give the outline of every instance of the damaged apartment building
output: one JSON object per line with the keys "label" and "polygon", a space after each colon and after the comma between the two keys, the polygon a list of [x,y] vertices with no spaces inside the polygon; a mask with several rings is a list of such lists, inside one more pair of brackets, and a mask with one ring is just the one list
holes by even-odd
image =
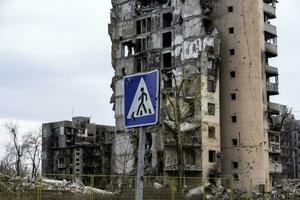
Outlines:
{"label": "damaged apartment building", "polygon": [[[46,175],[61,174],[73,174],[77,175],[84,174],[94,174],[111,175],[111,169],[112,143],[115,130],[113,126],[98,125],[90,122],[90,117],[73,117],[71,121],[63,121],[48,123],[44,123],[42,126],[42,174]],[[83,176],[84,182],[88,181]],[[97,180],[95,178],[95,184],[98,184]]]}
{"label": "damaged apartment building", "polygon": [[[112,0],[111,21],[109,25],[109,32],[112,42],[112,65],[115,71],[112,83],[113,95],[111,101],[114,105],[116,124],[116,135],[114,148],[115,160],[114,166],[117,173],[134,173],[136,162],[137,140],[137,129],[125,129],[123,111],[123,76],[126,75],[158,69],[160,73],[160,103],[159,124],[146,128],[145,175],[157,175],[174,176],[178,175],[178,159],[176,148],[176,138],[182,135],[182,152],[184,176],[194,176],[208,178],[216,178],[220,176],[221,161],[220,144],[219,67],[219,49],[220,45],[219,34],[212,24],[212,1],[156,0]],[[172,105],[178,99],[178,110]],[[180,117],[175,120],[179,113]]]}
{"label": "damaged apartment building", "polygon": [[[170,111],[171,99],[178,99],[181,109],[180,130],[184,137],[184,160],[186,176],[218,177],[222,172],[222,177],[230,179],[223,184],[245,191],[256,190],[265,191],[271,188],[273,178],[282,171],[280,156],[280,131],[274,128],[272,124],[272,116],[281,114],[282,105],[272,102],[272,96],[278,94],[278,68],[272,66],[272,59],[277,56],[277,28],[271,23],[276,17],[276,0],[112,0],[111,21],[109,25],[109,32],[112,42],[112,65],[115,71],[112,83],[113,95],[111,101],[114,105],[115,112],[117,136],[119,144],[124,143],[127,148],[113,148],[117,158],[124,158],[129,167],[127,172],[131,171],[136,163],[135,158],[127,155],[136,151],[136,140],[131,137],[137,130],[125,130],[123,123],[123,86],[122,79],[125,75],[159,69],[161,75],[160,86],[160,120],[157,126],[149,127],[147,132],[148,152],[146,172],[164,175],[173,175],[177,173],[177,157],[174,142],[175,131],[174,112]],[[122,142],[130,139],[134,142]],[[120,149],[131,149],[126,152]]]}

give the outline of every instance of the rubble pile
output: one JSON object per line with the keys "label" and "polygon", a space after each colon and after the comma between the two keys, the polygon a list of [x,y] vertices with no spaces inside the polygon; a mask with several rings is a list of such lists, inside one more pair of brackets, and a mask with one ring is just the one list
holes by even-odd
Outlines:
{"label": "rubble pile", "polygon": [[[271,200],[284,199],[300,199],[300,180],[292,180],[285,179],[278,181],[276,184],[276,186],[274,186],[271,192],[267,194],[267,199]],[[262,194],[257,194],[260,195]],[[263,199],[262,197],[261,199]]]}
{"label": "rubble pile", "polygon": [[48,191],[64,191],[72,193],[87,195],[93,193],[94,195],[103,196],[111,196],[117,194],[117,192],[112,192],[91,187],[87,186],[84,185],[81,181],[77,179],[68,181],[64,179],[62,180],[56,180],[44,178],[30,179],[32,178],[15,176],[4,175],[0,174],[0,193],[15,192],[19,192],[30,191],[38,189],[40,189]]}
{"label": "rubble pile", "polygon": [[208,200],[222,200],[237,199],[241,199],[245,198],[245,193],[235,190],[231,190],[227,188],[223,187],[219,185],[215,185],[208,183],[206,185],[197,187],[189,190],[188,191],[186,194],[187,199],[199,199],[199,195],[200,196]]}

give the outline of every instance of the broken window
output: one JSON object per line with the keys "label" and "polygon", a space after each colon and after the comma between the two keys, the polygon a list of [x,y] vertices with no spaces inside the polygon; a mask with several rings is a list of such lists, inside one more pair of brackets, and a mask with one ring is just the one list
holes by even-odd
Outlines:
{"label": "broken window", "polygon": [[216,85],[214,80],[208,80],[207,85],[207,91],[209,92],[213,92],[214,94],[216,87]]}
{"label": "broken window", "polygon": [[208,114],[211,115],[215,115],[215,104],[211,103],[208,103]]}
{"label": "broken window", "polygon": [[146,133],[146,139],[145,146],[146,152],[148,150],[149,151],[151,149],[152,145],[152,134],[150,133]]}
{"label": "broken window", "polygon": [[213,163],[216,162],[216,151],[212,150],[209,150],[209,162]]}
{"label": "broken window", "polygon": [[230,73],[230,77],[233,78],[237,77],[236,76],[236,75],[235,71],[231,71]]}
{"label": "broken window", "polygon": [[172,88],[172,74],[171,73],[167,73],[165,74],[166,76],[164,80],[164,88]]}
{"label": "broken window", "polygon": [[236,139],[232,139],[232,142],[233,146],[237,146],[238,144],[238,140]]}
{"label": "broken window", "polygon": [[151,18],[149,17],[147,18],[141,19],[136,21],[136,31],[137,35],[149,32],[151,31]]}
{"label": "broken window", "polygon": [[231,49],[229,50],[230,54],[231,55],[235,55],[235,49]]}
{"label": "broken window", "polygon": [[215,127],[213,126],[209,126],[208,129],[208,137],[211,139],[215,139]]}
{"label": "broken window", "polygon": [[151,7],[156,6],[161,4],[165,4],[168,3],[167,7],[168,6],[172,5],[171,4],[171,1],[167,0],[138,0],[139,4],[143,7]]}
{"label": "broken window", "polygon": [[236,174],[233,174],[233,177],[236,182],[237,180],[238,182],[239,178],[238,174],[234,173]]}
{"label": "broken window", "polygon": [[235,93],[231,93],[231,100],[236,100],[236,94]]}
{"label": "broken window", "polygon": [[237,116],[231,116],[232,122],[235,123],[237,122]]}
{"label": "broken window", "polygon": [[203,25],[207,33],[210,33],[211,32],[212,22],[210,18],[203,18]]}
{"label": "broken window", "polygon": [[148,50],[150,41],[150,37],[148,36],[149,37],[141,38],[137,39],[135,47],[136,53],[138,53]]}
{"label": "broken window", "polygon": [[167,48],[172,46],[172,33],[171,32],[167,32],[162,34],[163,38],[162,36],[163,44],[163,48]]}
{"label": "broken window", "polygon": [[148,65],[147,58],[148,57],[144,56],[142,57],[136,57],[135,60],[135,71],[136,73],[141,72],[147,69],[147,63]]}
{"label": "broken window", "polygon": [[233,163],[232,161],[232,166],[234,169],[238,169],[238,162],[234,161]]}
{"label": "broken window", "polygon": [[184,162],[185,160],[185,165],[195,165],[196,163],[196,153],[194,149],[187,149],[184,156],[185,156]]}
{"label": "broken window", "polygon": [[142,59],[141,58],[137,58],[136,61],[135,73],[136,71],[137,73],[142,71]]}
{"label": "broken window", "polygon": [[163,67],[164,69],[168,69],[172,68],[172,59],[171,52],[167,52],[169,53],[164,53],[163,56]]}
{"label": "broken window", "polygon": [[231,26],[228,30],[229,34],[233,34],[234,32],[234,28],[232,27]]}
{"label": "broken window", "polygon": [[233,6],[231,6],[227,7],[228,14],[229,13],[233,12]]}
{"label": "broken window", "polygon": [[127,41],[129,42],[124,42],[122,45],[122,56],[125,57],[131,56],[134,55],[135,49],[134,51],[134,46],[135,46],[132,41]]}
{"label": "broken window", "polygon": [[173,16],[171,12],[169,13],[167,13],[163,14],[163,28],[166,28],[171,27],[173,18]]}

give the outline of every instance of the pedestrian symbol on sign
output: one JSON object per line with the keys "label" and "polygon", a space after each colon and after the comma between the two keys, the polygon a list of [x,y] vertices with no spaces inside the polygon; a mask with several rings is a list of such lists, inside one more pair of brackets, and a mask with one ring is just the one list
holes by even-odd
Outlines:
{"label": "pedestrian symbol on sign", "polygon": [[129,111],[127,117],[127,119],[134,119],[136,118],[148,116],[154,114],[154,110],[150,97],[147,87],[143,78],[141,78],[133,100]]}
{"label": "pedestrian symbol on sign", "polygon": [[159,106],[158,102],[159,98],[159,73],[157,69],[153,71],[147,72],[129,75],[125,76],[123,80],[124,86],[124,95],[123,99],[124,107],[124,122],[125,128],[132,128],[153,125],[157,124],[158,120],[158,112]]}

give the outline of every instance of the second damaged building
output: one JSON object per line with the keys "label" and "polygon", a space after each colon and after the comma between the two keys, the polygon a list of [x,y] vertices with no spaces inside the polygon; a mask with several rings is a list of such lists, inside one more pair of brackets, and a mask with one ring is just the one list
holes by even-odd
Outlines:
{"label": "second damaged building", "polygon": [[[220,133],[218,60],[219,56],[219,43],[218,31],[211,26],[211,1],[155,0],[150,1],[142,0],[112,0],[113,7],[111,11],[111,23],[108,27],[112,42],[112,65],[115,70],[115,75],[112,82],[113,96],[111,100],[114,105],[116,122],[115,169],[116,173],[127,173],[134,172],[136,161],[134,155],[137,150],[137,129],[125,130],[123,122],[123,76],[131,74],[159,69],[161,74],[160,93],[160,120],[158,125],[146,129],[146,146],[145,171],[147,175],[178,175],[178,159],[182,159],[184,176],[201,176],[205,178],[220,177]],[[182,151],[177,149],[179,142],[182,146]]]}
{"label": "second damaged building", "polygon": [[[62,174],[60,175],[71,174],[80,175],[84,174],[111,175],[111,162],[112,142],[115,130],[113,126],[107,126],[90,123],[90,118],[86,117],[73,117],[71,121],[62,121],[42,124],[42,132],[43,136],[42,143],[42,174],[46,176],[50,176],[54,174]],[[89,179],[83,176],[83,182],[87,184],[89,183]],[[100,178],[99,180],[95,178],[95,185],[100,185]]]}

